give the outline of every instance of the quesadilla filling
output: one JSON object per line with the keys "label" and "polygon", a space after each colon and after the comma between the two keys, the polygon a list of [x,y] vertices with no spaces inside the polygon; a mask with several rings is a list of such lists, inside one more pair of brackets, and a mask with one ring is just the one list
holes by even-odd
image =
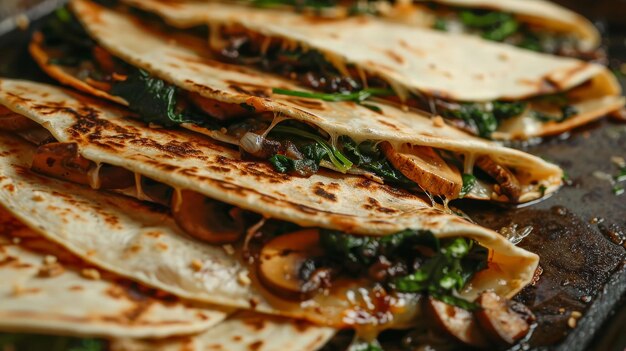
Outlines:
{"label": "quesadilla filling", "polygon": [[[465,299],[462,294],[472,288],[468,284],[474,276],[488,269],[498,269],[497,263],[491,261],[491,251],[472,239],[461,237],[438,238],[431,231],[410,229],[380,237],[359,236],[325,229],[303,228],[288,222],[264,218],[260,215],[210,198],[191,190],[180,190],[117,166],[95,163],[83,157],[76,143],[60,143],[49,137],[41,140],[32,160],[31,170],[52,177],[101,189],[125,193],[140,199],[169,207],[175,221],[184,232],[211,245],[235,244],[234,254],[240,255],[241,260],[248,263],[254,279],[281,301],[305,307],[318,306],[332,310],[328,316],[335,323],[354,326],[407,327],[415,324],[423,308],[436,317],[443,331],[467,344],[479,347],[486,346],[490,334],[514,343],[531,329],[532,315],[525,309],[514,309],[510,302],[490,292],[484,292],[476,303]],[[29,132],[33,127],[22,122],[23,127],[14,127],[11,131],[24,136],[35,135]],[[478,328],[473,339],[464,339],[465,329]],[[512,319],[518,322],[512,327],[502,321]],[[483,327],[476,326],[482,317],[487,321]],[[488,298],[496,308],[481,301]],[[5,117],[18,118],[5,112]],[[484,317],[487,312],[496,315]],[[457,319],[451,318],[451,310]],[[0,129],[6,130],[1,122]],[[32,142],[38,141],[27,137]]]}
{"label": "quesadilla filling", "polygon": [[579,88],[583,88],[584,84],[562,93],[539,96],[520,101],[465,102],[449,100],[439,97],[411,93],[386,81],[382,77],[373,76],[353,65],[341,63],[341,59],[329,57],[318,51],[301,47],[279,38],[266,37],[235,25],[219,28],[223,44],[216,46],[218,41],[212,41],[214,52],[228,62],[238,64],[253,64],[259,69],[284,76],[321,93],[312,93],[274,89],[273,93],[331,101],[353,101],[368,107],[366,99],[378,99],[415,108],[442,116],[452,124],[472,134],[487,138],[497,137],[498,132],[515,132],[510,126],[523,120],[526,127],[538,129],[541,124],[549,122],[560,123],[577,114],[575,92]]}
{"label": "quesadilla filling", "polygon": [[433,4],[429,7],[435,19],[432,25],[434,29],[448,32],[473,34],[492,41],[501,42],[534,51],[598,62],[606,62],[605,52],[599,48],[592,51],[585,51],[581,49],[579,39],[575,35],[564,32],[556,32],[536,24],[525,22],[512,13],[477,9],[469,9],[448,7],[441,5]]}
{"label": "quesadilla filling", "polygon": [[[495,162],[487,156],[466,155],[425,146],[409,145],[395,145],[381,140],[357,141],[346,135],[337,136],[301,121],[289,120],[245,104],[232,104],[206,98],[194,93],[186,92],[116,58],[87,38],[82,28],[69,12],[62,10],[44,29],[46,36],[36,35],[34,41],[35,45],[44,45],[51,56],[49,64],[61,66],[75,77],[97,89],[122,98],[146,122],[170,128],[181,124],[239,148],[243,158],[268,160],[279,172],[310,176],[323,167],[344,173],[360,174],[378,182],[390,183],[400,187],[417,190],[446,200],[464,197],[514,202],[525,200],[519,197],[529,193],[532,198],[541,197],[546,188],[536,181],[528,180],[526,176]],[[333,89],[352,89],[358,87],[351,79],[343,80],[337,76],[332,80]],[[518,104],[496,104],[499,114],[512,114],[511,110],[522,109]],[[473,113],[478,107],[462,109],[460,120]],[[308,68],[330,69],[328,65],[315,63]],[[261,91],[257,94],[271,96],[272,91]],[[480,113],[480,121],[490,113]],[[351,95],[339,93],[341,99]],[[282,90],[281,94],[294,94]]]}
{"label": "quesadilla filling", "polygon": [[463,33],[479,36],[487,40],[501,42],[534,51],[604,63],[606,62],[606,53],[600,48],[591,51],[581,48],[580,39],[574,35],[565,31],[558,31],[540,24],[527,21],[513,13],[494,10],[449,6],[431,1],[412,2],[411,9],[406,8],[406,1],[330,1],[324,0],[320,1],[312,0],[304,1],[282,0],[252,0],[250,4],[260,7],[293,6],[297,11],[312,12],[316,15],[329,16],[349,16],[367,14],[390,17],[403,15],[414,10],[420,12],[420,19],[424,24],[434,29],[454,33]]}

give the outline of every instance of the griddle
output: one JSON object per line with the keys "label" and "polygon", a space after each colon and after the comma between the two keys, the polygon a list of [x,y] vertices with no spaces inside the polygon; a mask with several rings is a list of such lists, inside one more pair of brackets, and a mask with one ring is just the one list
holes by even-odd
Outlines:
{"label": "griddle", "polygon": [[[618,169],[610,160],[612,156],[626,157],[626,124],[605,119],[561,136],[545,140],[537,144],[517,144],[512,146],[542,157],[561,166],[569,176],[568,184],[557,193],[544,201],[520,208],[509,207],[473,202],[462,202],[456,205],[478,223],[494,230],[517,225],[518,229],[531,226],[533,231],[518,245],[542,256],[540,263],[543,273],[536,285],[527,287],[515,298],[530,307],[537,316],[537,325],[531,337],[509,350],[535,350],[576,351],[580,350],[617,351],[626,350],[626,194],[618,196],[613,193],[611,184],[597,176],[597,171],[615,175]],[[27,31],[16,29],[0,36],[0,77],[18,78],[50,83],[55,83],[41,72],[29,56],[26,48],[31,32],[42,23],[41,19],[32,23]],[[613,67],[618,68],[621,62],[626,62],[626,28],[610,27],[604,23],[605,43]],[[403,333],[391,332],[380,336],[386,351],[402,350]],[[324,349],[335,350],[349,342],[351,335],[342,333]],[[573,328],[567,324],[573,310],[584,313]]]}

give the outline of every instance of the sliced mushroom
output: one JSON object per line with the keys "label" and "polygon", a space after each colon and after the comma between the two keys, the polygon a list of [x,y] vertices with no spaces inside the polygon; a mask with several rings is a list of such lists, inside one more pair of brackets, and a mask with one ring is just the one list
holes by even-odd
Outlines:
{"label": "sliced mushroom", "polygon": [[431,194],[444,196],[451,199],[457,198],[463,185],[461,174],[456,167],[447,164],[432,148],[423,146],[406,146],[399,150],[395,150],[391,144],[387,142],[382,142],[380,146],[385,155],[392,165],[408,178],[415,182],[425,191]]}
{"label": "sliced mushroom", "polygon": [[93,166],[91,161],[84,158],[78,154],[78,147],[76,143],[51,143],[40,146],[37,150],[33,158],[31,169],[36,172],[44,174],[52,177],[86,185],[90,185],[89,171]]}
{"label": "sliced mushroom", "polygon": [[142,176],[140,181],[141,183],[141,189],[144,195],[145,195],[151,200],[155,202],[166,206],[170,204],[173,192],[173,188],[165,184],[152,179],[147,177]]}
{"label": "sliced mushroom", "polygon": [[120,167],[104,164],[103,163],[98,171],[97,176],[100,182],[99,187],[101,189],[123,189],[134,186],[135,184],[134,174],[126,169]]}
{"label": "sliced mushroom", "polygon": [[473,313],[462,308],[450,305],[436,299],[429,297],[426,303],[427,307],[426,311],[433,317],[437,325],[446,333],[463,343],[478,348],[486,348],[489,344],[488,340],[483,333]]}
{"label": "sliced mushroom", "polygon": [[238,104],[228,103],[204,97],[196,93],[190,93],[187,95],[191,103],[195,106],[212,117],[221,121],[223,121],[245,116],[250,114],[251,110],[245,108]]}
{"label": "sliced mushroom", "polygon": [[498,164],[489,157],[487,156],[482,156],[476,159],[476,165],[494,179],[500,187],[502,194],[506,195],[513,201],[517,200],[521,194],[521,187],[515,175],[505,167]]}
{"label": "sliced mushroom", "polygon": [[103,71],[110,74],[116,71],[116,67],[115,63],[114,58],[108,51],[99,46],[94,46],[92,50],[92,55],[100,68]]}
{"label": "sliced mushroom", "polygon": [[37,123],[24,116],[17,114],[5,107],[0,105],[0,130],[7,131],[21,131],[35,128],[39,125]]}
{"label": "sliced mushroom", "polygon": [[199,193],[186,190],[174,192],[171,206],[174,218],[177,224],[187,233],[201,240],[214,244],[222,244],[231,243],[239,239],[243,234],[245,230],[245,222],[241,210],[230,205],[214,200],[210,199]]}
{"label": "sliced mushroom", "polygon": [[[312,258],[320,255],[323,249],[318,245],[319,239],[319,231],[314,229],[307,229],[276,237],[267,243],[261,250],[258,272],[259,278],[263,285],[276,294],[289,299],[301,300],[310,297],[319,285],[311,284],[311,279],[305,281],[301,276],[301,267]],[[323,276],[329,272],[318,271],[311,274],[310,278],[321,280],[328,278]]]}
{"label": "sliced mushroom", "polygon": [[20,131],[17,132],[18,135],[27,141],[37,146],[50,143],[54,143],[56,140],[52,134],[44,128],[40,128],[39,127]]}
{"label": "sliced mushroom", "polygon": [[482,307],[475,314],[480,325],[490,339],[499,344],[505,344],[509,345],[514,343],[525,336],[530,331],[530,326],[534,320],[533,314],[522,304],[513,302],[499,296],[494,291],[486,291],[481,294],[476,302]]}
{"label": "sliced mushroom", "polygon": [[[102,165],[98,171],[95,164],[81,156],[78,152],[78,147],[76,143],[50,143],[39,146],[34,156],[31,167],[33,171],[57,178],[85,185],[94,185],[99,182],[99,188],[108,189],[121,189],[129,187],[134,184],[134,177],[132,173],[122,168],[108,165]],[[94,178],[98,180],[94,183]]]}

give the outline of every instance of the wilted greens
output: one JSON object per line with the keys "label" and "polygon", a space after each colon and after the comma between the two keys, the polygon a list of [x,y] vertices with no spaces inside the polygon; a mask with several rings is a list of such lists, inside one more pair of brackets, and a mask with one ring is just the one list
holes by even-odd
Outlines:
{"label": "wilted greens", "polygon": [[389,236],[379,237],[356,236],[336,231],[322,230],[320,236],[320,243],[325,251],[325,258],[350,271],[362,271],[381,261],[386,262],[400,274],[387,278],[386,285],[399,292],[427,294],[449,304],[468,309],[474,308],[473,304],[456,296],[456,292],[460,291],[473,276],[477,272],[487,267],[488,250],[474,241],[464,238],[446,239],[440,240],[429,231],[417,230],[406,230]]}

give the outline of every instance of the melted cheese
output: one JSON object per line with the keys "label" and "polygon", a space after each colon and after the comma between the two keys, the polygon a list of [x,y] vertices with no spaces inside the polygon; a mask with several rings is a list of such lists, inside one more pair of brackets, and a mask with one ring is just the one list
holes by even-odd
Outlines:
{"label": "melted cheese", "polygon": [[464,156],[464,171],[462,171],[466,174],[473,174],[473,170],[476,158],[476,155],[473,153],[466,153]]}
{"label": "melted cheese", "polygon": [[270,45],[272,41],[271,37],[265,37],[262,42],[260,49],[261,54],[264,56],[266,55]]}
{"label": "melted cheese", "polygon": [[344,59],[338,55],[331,54],[329,53],[325,53],[324,55],[325,59],[343,75],[347,77],[351,77],[350,73],[347,67],[346,63]]}
{"label": "melted cheese", "polygon": [[261,135],[264,138],[266,138],[270,131],[278,124],[286,120],[292,119],[289,117],[283,116],[282,114],[278,113],[274,113],[274,117],[270,125]]}
{"label": "melted cheese", "polygon": [[179,188],[175,187],[174,190],[174,196],[172,197],[171,208],[172,212],[179,212],[182,204],[182,190]]}
{"label": "melted cheese", "polygon": [[221,36],[220,32],[221,26],[219,23],[211,23],[207,26],[209,26],[209,47],[215,50],[223,48],[225,45],[225,43]]}
{"label": "melted cheese", "polygon": [[406,102],[408,99],[410,95],[409,91],[406,87],[399,83],[391,80],[386,81],[390,86],[391,88],[402,102]]}
{"label": "melted cheese", "polygon": [[368,81],[366,72],[364,71],[360,65],[358,65],[354,68],[356,68],[356,71],[360,79],[363,86],[363,88],[367,89],[368,87]]}
{"label": "melted cheese", "polygon": [[540,134],[544,123],[538,120],[531,115],[531,111],[527,109],[524,113],[519,116],[502,120],[496,132],[493,133],[492,137],[497,138],[502,134],[508,134],[510,138],[518,138],[525,139],[529,136]]}
{"label": "melted cheese", "polygon": [[135,182],[136,196],[139,200],[144,201],[152,201],[152,199],[146,195],[143,191],[142,184],[142,175],[138,173],[134,173]]}
{"label": "melted cheese", "polygon": [[91,168],[88,172],[89,184],[91,188],[96,190],[100,188],[101,186],[101,180],[99,175],[102,164],[100,163],[96,163],[95,167]]}

